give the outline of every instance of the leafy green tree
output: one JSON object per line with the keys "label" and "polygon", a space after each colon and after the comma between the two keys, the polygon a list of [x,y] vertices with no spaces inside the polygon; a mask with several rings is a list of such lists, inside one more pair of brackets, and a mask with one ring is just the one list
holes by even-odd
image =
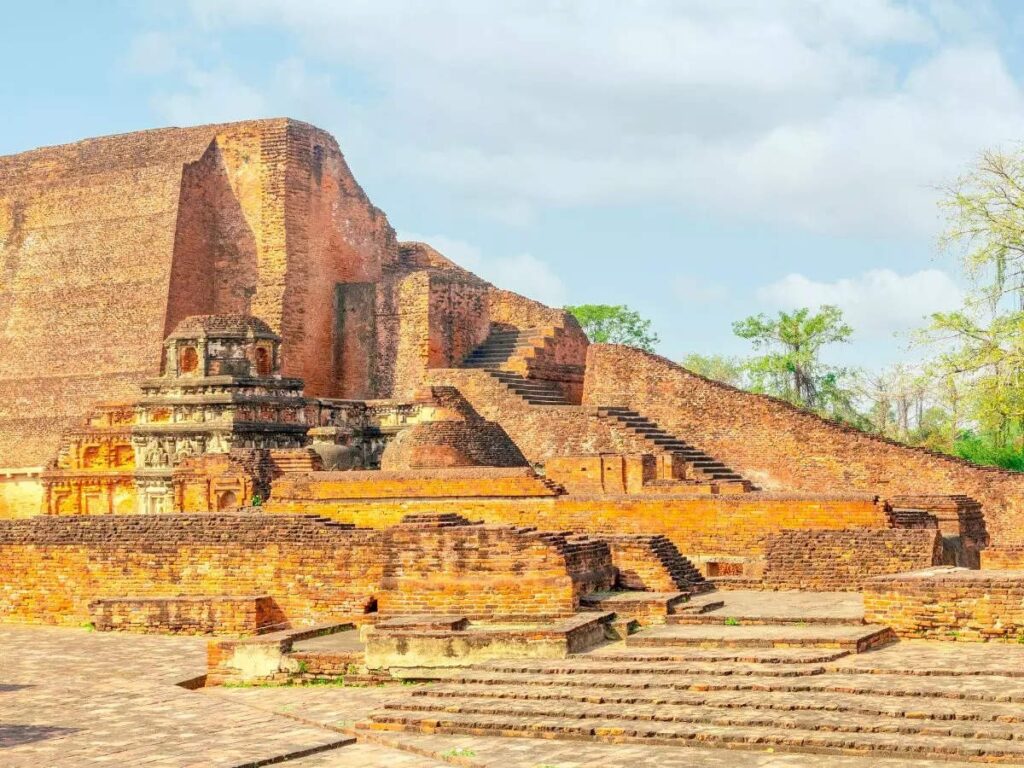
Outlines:
{"label": "leafy green tree", "polygon": [[1024,156],[1019,149],[1015,152],[994,150],[983,153],[974,168],[950,186],[940,204],[947,217],[947,226],[939,242],[950,250],[957,250],[969,275],[979,292],[974,298],[984,298],[994,307],[1005,299],[1010,299],[1018,310],[1024,309]]}
{"label": "leafy green tree", "polygon": [[828,344],[847,342],[852,334],[852,328],[843,321],[841,309],[826,305],[814,313],[807,307],[790,312],[780,311],[775,318],[762,314],[748,317],[733,324],[734,334],[749,341],[762,354],[751,359],[748,368],[754,390],[776,395],[799,405],[840,417],[855,416],[852,392],[843,386],[847,373],[844,369],[828,366],[820,361],[820,350]]}
{"label": "leafy green tree", "polygon": [[737,387],[744,387],[747,383],[746,363],[739,358],[720,355],[703,355],[696,353],[690,353],[680,363],[684,368],[709,378]]}
{"label": "leafy green tree", "polygon": [[997,311],[988,319],[981,319],[976,311],[962,310],[948,313],[935,313],[924,337],[940,345],[942,351],[934,365],[943,376],[961,381],[961,398],[975,428],[971,431],[982,440],[989,439],[995,448],[1007,448],[1024,433],[1024,311]]}
{"label": "leafy green tree", "polygon": [[653,353],[660,339],[651,328],[651,321],[644,318],[637,312],[624,305],[584,304],[564,308],[576,317],[590,341],[596,343],[611,343],[628,345]]}

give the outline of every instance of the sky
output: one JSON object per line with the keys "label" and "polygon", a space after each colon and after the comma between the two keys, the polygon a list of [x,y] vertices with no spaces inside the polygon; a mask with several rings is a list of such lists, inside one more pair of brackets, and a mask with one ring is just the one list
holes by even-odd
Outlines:
{"label": "sky", "polygon": [[907,335],[933,312],[957,308],[965,288],[955,255],[938,250],[941,188],[969,169],[980,152],[1024,139],[1024,3],[978,0],[919,2],[880,0],[598,0],[527,2],[516,0],[246,0],[37,2],[7,4],[0,27],[0,154],[144,128],[279,116],[309,121],[335,135],[358,181],[404,239],[424,240],[490,281],[550,304],[625,303],[653,321],[663,355],[746,354],[750,344],[732,335],[731,322],[751,314],[827,303],[840,306],[855,332],[851,343],[830,353],[833,363],[875,368],[921,352],[907,349]]}

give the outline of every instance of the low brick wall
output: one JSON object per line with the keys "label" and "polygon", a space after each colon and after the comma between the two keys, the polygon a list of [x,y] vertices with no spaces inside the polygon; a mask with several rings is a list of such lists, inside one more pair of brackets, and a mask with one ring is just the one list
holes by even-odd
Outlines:
{"label": "low brick wall", "polygon": [[[535,527],[541,530],[581,531],[596,536],[603,534],[630,534],[665,535],[686,557],[707,559],[719,556],[758,560],[763,556],[767,535],[787,530],[887,529],[890,525],[885,505],[874,496],[863,494],[832,495],[814,494],[749,493],[732,495],[622,496],[579,496],[569,495],[527,498],[503,496],[496,491],[493,498],[477,495],[454,498],[444,497],[450,487],[422,498],[368,499],[344,498],[326,488],[318,488],[315,474],[308,489],[300,496],[292,492],[291,487],[278,480],[265,511],[293,514],[314,514],[366,527],[383,527],[397,523],[407,513],[453,511],[471,520],[482,520],[490,524],[510,524]],[[373,493],[368,483],[365,492]]]}
{"label": "low brick wall", "polygon": [[556,493],[530,468],[509,468],[475,467],[468,468],[347,471],[284,475],[274,482],[267,508],[279,511],[294,503],[356,499],[515,497],[552,496]]}
{"label": "low brick wall", "polygon": [[89,604],[96,600],[131,596],[141,598],[223,595],[268,595],[293,625],[322,623],[362,612],[375,602],[381,613],[462,612],[473,617],[500,614],[563,615],[576,611],[580,595],[596,589],[609,589],[615,580],[608,545],[600,541],[571,539],[565,534],[529,531],[509,526],[470,525],[458,518],[430,516],[384,530],[356,529],[310,517],[250,514],[199,514],[148,516],[45,517],[0,522],[0,619],[34,622],[78,624],[91,620]]}
{"label": "low brick wall", "polygon": [[787,531],[769,535],[766,540],[764,586],[777,589],[804,589],[826,591],[857,591],[872,577],[931,567],[942,561],[942,539],[938,529],[883,529],[879,530],[814,530]]}
{"label": "low brick wall", "polygon": [[287,621],[274,600],[267,596],[194,596],[189,597],[155,598],[123,597],[96,600],[88,605],[95,630],[196,635],[252,635],[281,628]]}
{"label": "low brick wall", "polygon": [[864,584],[865,618],[866,622],[889,625],[899,637],[940,640],[1024,642],[1024,571],[981,571],[949,567],[940,567],[871,579]]}

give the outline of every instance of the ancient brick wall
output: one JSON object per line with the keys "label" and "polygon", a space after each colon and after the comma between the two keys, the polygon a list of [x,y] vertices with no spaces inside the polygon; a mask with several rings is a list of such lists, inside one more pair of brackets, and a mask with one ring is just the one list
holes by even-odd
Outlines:
{"label": "ancient brick wall", "polygon": [[439,368],[458,366],[472,350],[486,339],[490,329],[488,310],[488,294],[490,287],[487,283],[461,270],[431,273],[429,284],[429,334],[426,367]]}
{"label": "ancient brick wall", "polygon": [[450,468],[439,471],[419,469],[323,472],[284,475],[274,481],[267,509],[282,510],[293,505],[300,507],[305,503],[326,503],[348,499],[383,500],[388,499],[423,498],[427,500],[445,498],[465,499],[477,496],[514,498],[521,497],[550,497],[557,493],[529,468],[480,468]]}
{"label": "ancient brick wall", "polygon": [[657,476],[656,457],[650,454],[596,454],[598,455],[551,457],[545,464],[545,476],[573,493],[586,494],[625,494],[642,493],[645,484],[654,480]]}
{"label": "ancient brick wall", "polygon": [[239,635],[252,635],[282,627],[287,622],[273,599],[265,596],[204,596],[198,597],[148,598],[121,598],[96,600],[89,605],[94,628],[99,631],[123,631],[141,633],[160,633],[194,635],[218,634]]}
{"label": "ancient brick wall", "polygon": [[[778,531],[800,529],[828,530],[890,527],[885,507],[873,497],[859,494],[826,496],[756,493],[720,496],[541,496],[535,493],[506,494],[486,475],[481,475],[476,486],[467,486],[466,479],[445,469],[413,487],[392,477],[377,484],[372,473],[320,473],[305,477],[284,477],[275,482],[267,511],[290,514],[316,514],[362,526],[380,527],[394,524],[406,513],[455,511],[469,519],[591,534],[664,534],[681,552],[699,564],[721,557],[755,561],[764,557],[766,537]],[[339,477],[344,474],[365,476],[353,484]],[[493,472],[514,472],[518,470],[489,470]]]}
{"label": "ancient brick wall", "polygon": [[44,493],[38,471],[30,475],[8,475],[0,474],[0,519],[29,517],[37,515],[43,507]]}
{"label": "ancient brick wall", "polygon": [[980,571],[946,567],[872,579],[864,585],[865,621],[890,626],[900,638],[967,641],[998,641],[1021,642],[1024,637],[1024,571]]}
{"label": "ancient brick wall", "polygon": [[52,457],[62,430],[74,425],[95,400],[131,400],[139,380],[158,373],[162,337],[181,317],[198,312],[231,312],[246,308],[268,321],[283,338],[283,373],[305,378],[307,395],[373,396],[365,348],[376,343],[357,322],[339,328],[334,316],[336,284],[373,283],[397,256],[397,243],[384,215],[370,204],[349,171],[333,137],[308,125],[283,119],[143,132],[97,139],[0,158],[0,345],[7,353],[0,358],[0,467],[40,466]]}
{"label": "ancient brick wall", "polygon": [[307,517],[209,514],[205,515],[120,516],[45,518],[0,522],[0,617],[20,621],[76,624],[90,620],[89,603],[98,599],[262,595],[272,597],[289,622],[297,625],[317,623],[360,612],[374,600],[382,612],[425,612],[485,614],[571,613],[577,606],[579,594],[592,588],[608,588],[614,577],[607,546],[600,542],[574,543],[562,535],[518,530],[510,527],[456,524],[400,526],[385,530],[357,530]]}
{"label": "ancient brick wall", "polygon": [[988,547],[981,553],[981,567],[985,569],[1002,570],[1024,570],[1024,544],[1008,544]]}
{"label": "ancient brick wall", "polygon": [[991,540],[1020,540],[1024,524],[1024,474],[974,465],[960,459],[912,448],[820,418],[772,397],[747,393],[692,373],[662,358],[619,345],[590,345],[584,402],[594,405],[626,405],[653,419],[662,427],[721,460],[763,488],[824,492],[857,489],[886,497],[900,495],[965,494],[981,502]]}
{"label": "ancient brick wall", "polygon": [[777,589],[805,589],[823,591],[857,591],[872,577],[927,568],[940,563],[942,556],[941,534],[935,529],[896,529],[862,530],[789,530],[769,535],[765,541],[764,586]]}

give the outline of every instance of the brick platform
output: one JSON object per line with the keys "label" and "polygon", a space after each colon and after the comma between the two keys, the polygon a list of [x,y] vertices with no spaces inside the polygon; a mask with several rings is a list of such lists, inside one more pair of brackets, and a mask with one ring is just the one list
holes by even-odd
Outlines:
{"label": "brick platform", "polygon": [[98,631],[123,631],[144,633],[253,635],[278,629],[287,622],[273,599],[267,596],[247,597],[215,596],[194,596],[166,598],[112,598],[93,601],[89,606],[92,622]]}

